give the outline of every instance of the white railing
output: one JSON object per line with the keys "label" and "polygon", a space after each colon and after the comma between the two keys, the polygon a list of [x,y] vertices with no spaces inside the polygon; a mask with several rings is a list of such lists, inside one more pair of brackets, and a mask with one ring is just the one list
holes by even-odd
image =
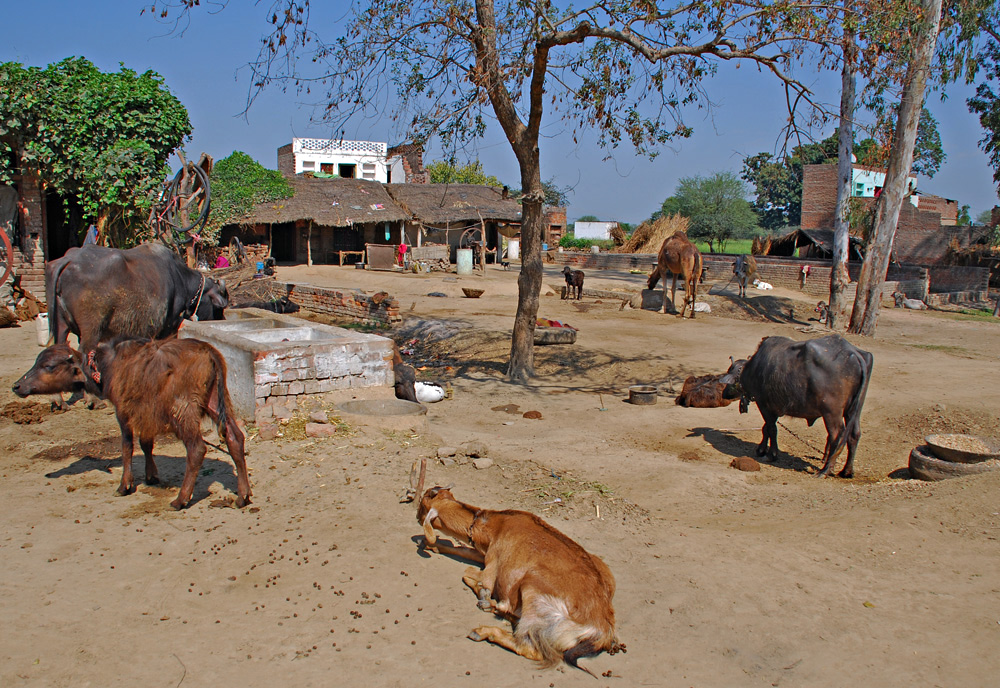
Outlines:
{"label": "white railing", "polygon": [[334,139],[293,138],[293,153],[315,152],[327,154],[344,153],[358,153],[378,155],[384,157],[388,151],[386,142],[357,141]]}

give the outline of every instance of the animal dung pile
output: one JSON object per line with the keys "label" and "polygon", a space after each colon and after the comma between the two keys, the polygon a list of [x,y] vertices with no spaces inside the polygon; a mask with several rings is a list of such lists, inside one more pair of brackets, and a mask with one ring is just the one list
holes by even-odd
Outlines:
{"label": "animal dung pile", "polygon": [[916,478],[929,481],[936,481],[950,478],[982,473],[1000,469],[1000,442],[993,439],[960,434],[941,434],[925,437],[926,445],[916,447],[911,451],[908,464],[911,475]]}

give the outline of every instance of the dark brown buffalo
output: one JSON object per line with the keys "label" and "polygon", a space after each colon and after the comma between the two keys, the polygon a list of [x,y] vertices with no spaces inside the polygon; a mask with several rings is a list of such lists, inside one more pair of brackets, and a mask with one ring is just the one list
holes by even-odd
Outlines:
{"label": "dark brown buffalo", "polygon": [[153,456],[154,441],[160,435],[173,434],[183,442],[187,451],[187,464],[180,492],[171,504],[176,510],[185,507],[191,500],[196,479],[207,450],[201,432],[201,420],[207,415],[215,422],[237,469],[237,507],[249,503],[251,492],[245,459],[243,434],[233,417],[229,415],[231,403],[225,381],[227,368],[221,354],[208,344],[192,339],[169,339],[161,341],[127,341],[116,344],[102,343],[83,360],[80,353],[65,344],[50,346],[40,354],[31,370],[15,383],[13,390],[18,396],[70,392],[81,388],[86,378],[114,405],[122,433],[123,474],[118,493],[125,496],[135,490],[132,472],[134,438],[138,435],[145,458],[145,478],[148,485],[160,482]]}
{"label": "dark brown buffalo", "polygon": [[805,418],[810,426],[818,417],[824,420],[828,435],[823,455],[824,464],[818,476],[828,476],[845,445],[848,451],[846,464],[838,475],[845,478],[853,477],[853,462],[860,435],[860,417],[872,370],[873,358],[870,353],[857,348],[838,335],[831,335],[801,342],[783,337],[765,337],[742,369],[737,390],[741,397],[740,412],[746,413],[749,403],[755,401],[764,421],[762,441],[756,450],[758,456],[768,455],[772,460],[778,452],[776,422],[782,416]]}
{"label": "dark brown buffalo", "polygon": [[218,283],[185,265],[175,253],[161,244],[147,244],[124,250],[92,245],[71,249],[63,257],[46,263],[46,289],[50,330],[54,344],[65,344],[71,332],[79,337],[81,351],[92,351],[100,342],[139,338],[160,339],[176,334],[183,320],[196,314],[200,320],[221,319],[229,300],[224,281]]}

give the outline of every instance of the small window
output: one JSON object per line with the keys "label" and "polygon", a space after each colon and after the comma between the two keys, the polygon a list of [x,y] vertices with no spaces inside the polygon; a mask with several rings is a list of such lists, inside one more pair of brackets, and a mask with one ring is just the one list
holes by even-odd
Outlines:
{"label": "small window", "polygon": [[862,182],[855,183],[854,194],[856,196],[863,196],[865,189],[865,184]]}
{"label": "small window", "polygon": [[338,173],[340,177],[345,178],[356,178],[356,164],[338,164]]}
{"label": "small window", "polygon": [[320,168],[321,173],[328,174],[334,174],[333,163],[321,163]]}
{"label": "small window", "polygon": [[302,169],[305,171],[311,171],[315,170],[315,161],[307,160],[302,162]]}

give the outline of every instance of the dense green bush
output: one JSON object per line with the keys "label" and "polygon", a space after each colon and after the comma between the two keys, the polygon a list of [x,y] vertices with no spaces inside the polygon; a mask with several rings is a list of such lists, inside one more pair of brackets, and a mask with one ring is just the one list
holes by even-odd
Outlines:
{"label": "dense green bush", "polygon": [[614,242],[611,240],[599,240],[582,238],[578,239],[569,235],[565,235],[560,239],[559,246],[569,249],[578,249],[589,250],[591,246],[595,245],[600,246],[604,251],[614,247]]}

